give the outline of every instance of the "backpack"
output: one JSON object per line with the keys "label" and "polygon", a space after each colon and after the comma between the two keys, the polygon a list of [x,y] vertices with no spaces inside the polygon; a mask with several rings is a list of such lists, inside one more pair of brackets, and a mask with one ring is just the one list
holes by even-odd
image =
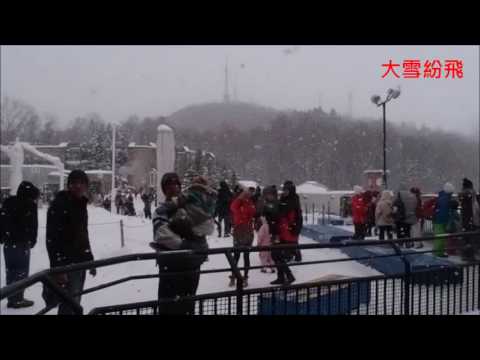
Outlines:
{"label": "backpack", "polygon": [[406,212],[404,203],[401,197],[399,192],[398,195],[393,204],[393,211],[392,215],[395,222],[396,223],[400,223],[405,221],[406,216]]}
{"label": "backpack", "polygon": [[432,221],[435,213],[436,203],[436,197],[425,202],[422,209],[422,213],[424,218]]}
{"label": "backpack", "polygon": [[450,210],[449,213],[449,219],[446,225],[446,227],[445,231],[448,233],[457,233],[461,231],[462,227],[461,223],[460,218],[456,210]]}

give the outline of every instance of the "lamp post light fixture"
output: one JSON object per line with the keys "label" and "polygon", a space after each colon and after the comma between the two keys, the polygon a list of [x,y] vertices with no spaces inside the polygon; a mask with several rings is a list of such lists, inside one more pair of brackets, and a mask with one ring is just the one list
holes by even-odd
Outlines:
{"label": "lamp post light fixture", "polygon": [[382,106],[383,112],[383,184],[385,189],[387,189],[387,180],[386,157],[386,103],[393,99],[397,99],[401,94],[400,88],[396,89],[391,89],[391,88],[387,90],[387,94],[386,99],[382,101],[381,97],[378,95],[373,95],[371,98],[372,103],[373,103],[379,107]]}

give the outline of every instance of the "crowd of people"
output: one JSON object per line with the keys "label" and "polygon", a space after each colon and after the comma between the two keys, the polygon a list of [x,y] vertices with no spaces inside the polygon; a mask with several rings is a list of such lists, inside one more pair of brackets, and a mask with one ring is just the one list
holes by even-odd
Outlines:
{"label": "crowd of people", "polygon": [[[437,196],[427,201],[422,201],[422,193],[418,187],[406,188],[401,186],[395,193],[385,190],[381,192],[364,191],[360,186],[355,186],[352,201],[352,215],[354,226],[354,239],[361,240],[372,235],[372,231],[378,231],[379,240],[394,239],[394,233],[397,239],[408,239],[421,237],[424,232],[425,220],[432,220],[434,235],[441,235],[480,230],[480,197],[475,191],[471,180],[463,178],[461,191],[456,195],[454,187],[451,183],[445,183],[442,190],[438,192]],[[439,237],[433,241],[433,252],[435,256],[444,257],[451,255],[461,255],[462,259],[468,261],[473,260],[480,249],[467,237],[461,240],[450,237]],[[406,241],[403,245],[407,248],[421,248],[425,245],[420,241]]]}
{"label": "crowd of people", "polygon": [[[254,188],[235,185],[232,191],[227,181],[222,181],[216,190],[205,177],[197,176],[190,186],[183,187],[180,177],[175,173],[166,173],[160,181],[165,200],[159,203],[152,216],[150,208],[154,199],[152,193],[142,193],[141,198],[145,205],[145,218],[152,218],[153,236],[150,246],[160,253],[173,250],[197,250],[193,252],[179,252],[158,257],[159,277],[158,295],[160,300],[159,309],[160,314],[193,314],[195,302],[190,298],[195,295],[198,287],[200,267],[209,258],[207,237],[217,231],[219,237],[233,237],[233,262],[237,266],[243,252],[243,275],[230,274],[228,285],[248,287],[251,245],[271,246],[273,250],[259,252],[262,273],[277,274],[271,285],[289,285],[296,281],[288,263],[302,259],[299,249],[280,246],[298,243],[303,224],[300,200],[293,181],[285,181],[279,190],[276,185]],[[379,239],[413,239],[422,235],[425,220],[432,220],[434,234],[439,235],[475,231],[480,229],[480,200],[470,180],[465,178],[457,195],[452,184],[446,183],[434,199],[422,201],[421,189],[413,187],[409,190],[401,186],[395,193],[387,190],[380,192],[366,191],[355,185],[352,200],[352,216],[355,230],[354,238],[360,240],[378,234]],[[68,176],[67,189],[58,192],[50,204],[47,214],[46,245],[51,268],[93,261],[88,232],[88,215],[87,211],[89,178],[83,170],[74,170]],[[30,251],[36,244],[38,229],[37,203],[41,193],[32,183],[25,181],[20,184],[15,195],[6,199],[0,212],[1,226],[1,241],[4,245],[7,285],[27,277],[29,273]],[[457,249],[464,260],[474,260],[479,248],[477,243],[465,236],[458,238],[442,236],[434,240],[433,253],[440,257],[456,254]],[[87,274],[85,270],[53,275],[54,282],[79,302]],[[72,309],[60,300],[49,287],[45,287],[41,295],[48,307],[59,306],[59,314],[73,314]],[[119,192],[114,200],[118,213],[127,215],[132,213],[134,194],[130,193],[123,194]],[[18,308],[33,306],[33,302],[27,299],[20,292],[8,298],[7,307]],[[423,243],[416,241],[405,241],[405,248],[422,247]],[[96,268],[88,269],[90,276],[96,276]]]}
{"label": "crowd of people", "polygon": [[[303,223],[300,202],[293,182],[287,180],[283,185],[281,195],[274,185],[265,187],[263,191],[259,188],[247,188],[237,185],[232,191],[225,181],[221,181],[219,189],[213,189],[205,178],[200,176],[194,179],[192,185],[182,191],[182,182],[176,173],[168,173],[162,178],[161,185],[165,198],[155,211],[153,217],[154,239],[151,245],[158,252],[187,249],[204,250],[209,249],[206,237],[214,232],[216,223],[219,238],[223,232],[225,237],[233,236],[234,262],[237,266],[243,251],[243,275],[240,279],[231,273],[229,287],[237,286],[236,281],[242,281],[242,286],[247,288],[250,263],[250,254],[247,248],[252,246],[257,232],[257,246],[272,246],[284,244],[297,244]],[[160,313],[192,314],[194,310],[194,302],[187,299],[195,294],[198,286],[200,265],[207,260],[207,256],[198,253],[185,255],[179,254],[174,257],[162,257],[158,260],[160,281],[158,292],[159,299],[172,299],[179,296],[188,300],[165,302],[159,309]],[[277,279],[270,283],[274,285],[287,285],[293,283],[295,279],[288,264],[292,259],[301,260],[301,253],[280,247],[272,251],[263,251],[259,253],[263,272],[277,273]],[[175,272],[183,275],[173,276]]]}

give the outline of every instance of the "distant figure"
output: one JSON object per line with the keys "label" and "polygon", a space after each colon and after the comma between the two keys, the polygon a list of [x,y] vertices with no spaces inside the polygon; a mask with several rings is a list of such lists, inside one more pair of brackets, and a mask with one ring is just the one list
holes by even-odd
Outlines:
{"label": "distant figure", "polygon": [[151,211],[151,207],[152,199],[150,195],[145,192],[144,192],[141,197],[141,198],[144,203],[144,211],[145,217],[146,219],[150,219],[152,218]]}
{"label": "distant figure", "polygon": [[119,190],[116,194],[115,199],[116,212],[120,215],[123,208],[123,199],[122,194]]}
{"label": "distant figure", "polygon": [[390,191],[384,190],[382,193],[375,210],[375,214],[376,224],[379,230],[379,240],[385,240],[385,234],[387,234],[388,240],[393,240],[393,229],[394,221],[392,215],[393,210],[392,207],[392,196]]}
{"label": "distant figure", "polygon": [[218,218],[217,228],[218,232],[218,237],[222,236],[221,226],[223,220],[224,237],[229,237],[231,232],[231,219],[230,208],[231,202],[233,198],[233,194],[230,189],[228,185],[225,181],[220,181],[220,187],[218,190],[218,195],[216,209],[215,214]]}
{"label": "distant figure", "polygon": [[[423,210],[423,206],[421,196],[421,192],[419,188],[414,187],[409,190],[415,196],[416,200],[416,207],[415,212],[417,221],[412,227],[411,234],[412,238],[417,238],[422,237],[423,233],[424,219]],[[420,241],[415,243],[415,248],[418,249],[423,248],[423,243]]]}
{"label": "distant figure", "polygon": [[133,194],[129,191],[126,201],[126,215],[131,216],[135,216],[136,214],[134,206],[134,198]]}
{"label": "distant figure", "polygon": [[[461,210],[462,218],[461,217],[462,224],[462,231],[469,232],[480,230],[480,199],[476,197],[476,192],[474,189],[472,181],[464,177],[462,184],[462,190],[459,195],[459,199],[462,211]],[[463,261],[471,261],[475,259],[475,254],[480,248],[480,244],[472,239],[468,238],[465,238],[461,253]]]}
{"label": "distant figure", "polygon": [[[417,223],[416,211],[417,207],[417,200],[416,196],[409,191],[401,184],[396,197],[393,204],[394,210],[394,215],[396,227],[397,235],[397,239],[411,238],[411,227]],[[405,243],[405,248],[410,248],[414,246],[413,241],[409,241]]]}
{"label": "distant figure", "polygon": [[367,206],[363,194],[363,187],[356,185],[354,187],[354,195],[352,198],[352,214],[354,226],[354,239],[359,240],[363,240],[366,235],[366,226]]}
{"label": "distant figure", "polygon": [[[438,193],[438,195],[435,207],[435,212],[433,221],[434,231],[435,236],[442,235],[448,233],[446,228],[449,218],[450,210],[451,206],[452,196],[454,192],[454,186],[450,183],[446,182],[443,187],[443,190]],[[445,239],[439,238],[434,240],[434,255],[440,257],[448,257],[445,251]]]}
{"label": "distant figure", "polygon": [[[30,251],[35,245],[37,241],[38,225],[37,202],[40,195],[39,189],[29,182],[23,181],[19,185],[16,196],[12,196],[6,199],[0,212],[1,225],[0,234],[0,242],[4,244],[4,251],[6,274],[6,284],[8,285],[26,278],[29,274],[30,262]],[[24,290],[8,297],[7,308],[21,308],[33,306],[34,302],[24,298]]]}

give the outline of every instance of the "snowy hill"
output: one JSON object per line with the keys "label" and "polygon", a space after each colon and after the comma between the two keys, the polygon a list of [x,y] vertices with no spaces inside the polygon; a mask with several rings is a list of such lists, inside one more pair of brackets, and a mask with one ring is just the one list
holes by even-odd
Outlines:
{"label": "snowy hill", "polygon": [[240,102],[232,102],[230,103],[209,103],[189,106],[179,110],[168,117],[169,123],[178,128],[190,128],[206,130],[213,130],[218,128],[224,123],[242,130],[247,130],[259,126],[268,126],[270,121],[273,120],[278,113],[276,110],[253,104]]}

